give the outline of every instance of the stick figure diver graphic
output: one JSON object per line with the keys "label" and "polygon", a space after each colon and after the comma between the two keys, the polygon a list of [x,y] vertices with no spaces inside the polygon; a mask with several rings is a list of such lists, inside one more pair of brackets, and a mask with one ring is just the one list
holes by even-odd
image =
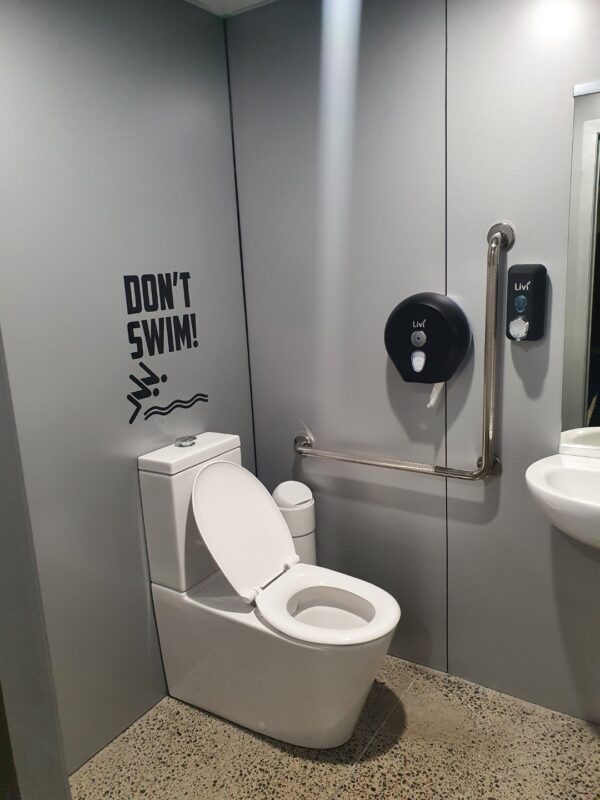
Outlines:
{"label": "stick figure diver graphic", "polygon": [[[142,408],[141,401],[145,400],[153,396],[155,397],[159,395],[160,391],[156,384],[167,382],[167,374],[158,375],[154,372],[141,361],[138,365],[145,374],[141,379],[130,373],[129,378],[139,389],[127,395],[127,399],[133,404],[134,410],[129,420],[129,424],[133,423]],[[156,388],[150,389],[153,385]]]}

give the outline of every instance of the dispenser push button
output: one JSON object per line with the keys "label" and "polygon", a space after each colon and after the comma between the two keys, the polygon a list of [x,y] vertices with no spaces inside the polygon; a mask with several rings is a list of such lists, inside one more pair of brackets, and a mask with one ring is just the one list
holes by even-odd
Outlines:
{"label": "dispenser push button", "polygon": [[426,358],[426,354],[422,350],[412,351],[411,358],[411,362],[414,372],[418,373],[422,372],[425,365]]}
{"label": "dispenser push button", "polygon": [[519,317],[509,322],[509,332],[512,338],[516,341],[520,341],[526,338],[529,330],[529,322],[522,317]]}

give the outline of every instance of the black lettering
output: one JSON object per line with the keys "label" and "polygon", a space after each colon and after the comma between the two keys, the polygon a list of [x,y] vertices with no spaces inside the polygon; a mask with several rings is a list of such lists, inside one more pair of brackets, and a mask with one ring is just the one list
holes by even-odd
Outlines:
{"label": "black lettering", "polygon": [[138,313],[142,310],[140,291],[139,276],[135,275],[124,275],[124,282],[127,310],[128,315]]}
{"label": "black lettering", "polygon": [[158,297],[156,281],[156,277],[151,274],[142,275],[141,281],[142,285],[142,291],[144,307],[147,312],[152,312],[158,310]]}
{"label": "black lettering", "polygon": [[136,329],[138,329],[141,324],[137,321],[131,321],[127,326],[128,337],[130,344],[134,345],[136,349],[130,354],[133,359],[137,359],[142,358],[144,354],[143,347],[143,340],[140,336],[136,335]]}
{"label": "black lettering", "polygon": [[142,320],[142,325],[147,351],[149,356],[164,353],[164,318]]}
{"label": "black lettering", "polygon": [[174,351],[173,333],[172,322],[172,317],[166,317],[165,320],[167,337],[169,353]]}
{"label": "black lettering", "polygon": [[173,317],[173,329],[175,345],[176,350],[180,350],[182,346],[189,348],[192,346],[192,336],[189,315],[185,314],[183,315]]}
{"label": "black lettering", "polygon": [[193,347],[198,347],[198,339],[196,323],[196,314],[194,313],[190,315],[192,329],[193,343]]}
{"label": "black lettering", "polygon": [[159,301],[161,310],[173,310],[174,308],[173,292],[172,277],[170,273],[161,273],[157,275]]}
{"label": "black lettering", "polygon": [[189,283],[190,277],[190,272],[180,272],[179,276],[181,279],[183,284],[184,300],[185,307],[190,307]]}

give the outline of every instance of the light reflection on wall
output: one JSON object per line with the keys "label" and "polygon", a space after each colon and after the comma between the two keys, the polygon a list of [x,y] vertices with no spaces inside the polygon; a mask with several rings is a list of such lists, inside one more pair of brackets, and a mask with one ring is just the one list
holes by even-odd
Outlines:
{"label": "light reflection on wall", "polygon": [[[315,404],[320,410],[331,406],[331,398],[341,392],[341,366],[344,353],[344,288],[349,278],[347,266],[352,187],[355,101],[362,0],[322,0],[322,19],[319,140],[319,172],[317,214],[317,225],[318,327],[317,377],[319,397],[328,397],[330,402]],[[327,421],[320,418],[319,423],[326,426]]]}
{"label": "light reflection on wall", "polygon": [[576,0],[540,0],[532,6],[532,17],[533,37],[544,43],[559,43],[565,41],[570,41],[579,27],[581,19],[581,3]]}

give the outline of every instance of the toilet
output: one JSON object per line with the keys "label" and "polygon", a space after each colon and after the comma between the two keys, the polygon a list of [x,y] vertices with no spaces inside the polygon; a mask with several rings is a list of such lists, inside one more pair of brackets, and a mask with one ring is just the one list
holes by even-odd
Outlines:
{"label": "toilet", "polygon": [[138,458],[140,484],[155,615],[169,693],[176,698],[281,741],[312,748],[336,748],[350,738],[376,674],[386,654],[401,613],[395,598],[372,584],[329,569],[300,562],[290,530],[277,503],[258,479],[241,465],[240,439],[235,434],[201,433]]}

